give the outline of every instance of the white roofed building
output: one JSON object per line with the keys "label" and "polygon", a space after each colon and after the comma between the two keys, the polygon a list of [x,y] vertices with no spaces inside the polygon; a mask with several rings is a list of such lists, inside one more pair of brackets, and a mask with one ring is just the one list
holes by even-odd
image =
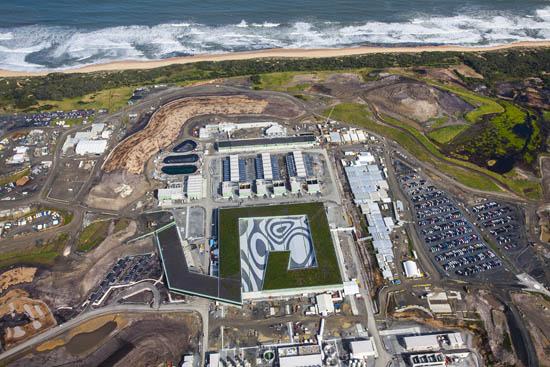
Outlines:
{"label": "white roofed building", "polygon": [[107,144],[106,140],[100,139],[102,140],[80,140],[77,144],[75,148],[75,153],[79,155],[93,154],[97,155],[101,154],[105,151]]}
{"label": "white roofed building", "polygon": [[231,155],[230,157],[229,155],[230,163],[230,181],[233,182],[239,182],[239,170],[238,155]]}
{"label": "white roofed building", "polygon": [[318,313],[324,316],[334,313],[334,304],[330,295],[325,293],[326,294],[321,294],[316,296],[317,307],[318,309]]}
{"label": "white roofed building", "polygon": [[356,279],[342,283],[344,284],[344,293],[347,297],[348,296],[359,294],[359,287]]}
{"label": "white roofed building", "polygon": [[366,340],[352,341],[350,344],[352,352],[351,359],[356,359],[363,360],[372,357],[377,358],[378,354],[375,346],[371,338]]}
{"label": "white roofed building", "polygon": [[406,278],[418,278],[422,276],[419,269],[418,268],[417,264],[413,261],[412,260],[408,260],[403,263],[404,272],[405,271]]}
{"label": "white roofed building", "polygon": [[190,199],[201,199],[204,197],[203,194],[203,185],[204,181],[202,176],[200,175],[193,175],[188,177],[187,182],[187,197]]}
{"label": "white roofed building", "polygon": [[279,363],[280,367],[322,367],[323,363],[321,354],[312,354],[308,355],[296,355],[279,357]]}
{"label": "white roofed building", "polygon": [[403,337],[404,346],[407,351],[417,351],[438,350],[440,347],[438,340],[437,335],[419,335],[415,336],[411,336]]}

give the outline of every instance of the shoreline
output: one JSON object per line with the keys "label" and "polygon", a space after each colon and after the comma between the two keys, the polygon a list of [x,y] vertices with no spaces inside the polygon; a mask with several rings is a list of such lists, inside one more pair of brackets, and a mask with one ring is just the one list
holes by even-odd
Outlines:
{"label": "shoreline", "polygon": [[363,46],[348,48],[322,49],[274,49],[218,54],[204,54],[163,59],[142,61],[134,60],[123,60],[85,66],[63,70],[39,71],[16,71],[0,69],[0,77],[11,77],[42,76],[52,73],[88,73],[102,71],[114,71],[148,69],[166,66],[174,64],[184,64],[202,61],[212,61],[245,60],[257,58],[312,58],[335,57],[380,53],[407,53],[452,51],[459,52],[480,52],[502,50],[516,48],[527,48],[550,47],[550,41],[542,41],[538,42],[520,42],[494,46],[482,47],[460,46],[398,46],[394,47],[380,46]]}

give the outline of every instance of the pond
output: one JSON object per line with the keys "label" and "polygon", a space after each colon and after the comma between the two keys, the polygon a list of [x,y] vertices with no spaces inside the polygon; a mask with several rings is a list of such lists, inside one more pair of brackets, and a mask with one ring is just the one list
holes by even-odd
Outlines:
{"label": "pond", "polygon": [[174,166],[165,166],[161,168],[162,172],[169,175],[191,174],[196,172],[198,168],[196,166],[192,165],[178,165]]}
{"label": "pond", "polygon": [[78,355],[84,353],[93,348],[99,343],[103,341],[117,326],[117,323],[113,321],[110,321],[105,324],[99,328],[91,332],[80,333],[72,337],[66,345],[67,350],[73,355]]}
{"label": "pond", "polygon": [[176,146],[173,150],[173,152],[182,153],[193,151],[197,147],[197,143],[195,141],[191,140],[186,140]]}
{"label": "pond", "polygon": [[180,163],[193,163],[199,160],[199,156],[196,154],[189,154],[187,155],[167,156],[168,157],[164,158],[163,163],[169,164]]}

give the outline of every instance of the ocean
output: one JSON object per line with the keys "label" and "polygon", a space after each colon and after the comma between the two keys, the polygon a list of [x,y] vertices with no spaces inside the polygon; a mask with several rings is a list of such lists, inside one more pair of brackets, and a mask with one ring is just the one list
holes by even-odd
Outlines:
{"label": "ocean", "polygon": [[499,45],[522,41],[550,41],[550,2],[546,0],[463,0],[385,0],[301,0],[254,1],[234,0],[154,0],[115,1],[111,0],[1,0],[0,5],[0,69],[27,71],[57,70],[120,60],[151,60],[208,53],[212,54],[278,48],[337,48],[359,46],[393,46],[442,45],[482,46]]}

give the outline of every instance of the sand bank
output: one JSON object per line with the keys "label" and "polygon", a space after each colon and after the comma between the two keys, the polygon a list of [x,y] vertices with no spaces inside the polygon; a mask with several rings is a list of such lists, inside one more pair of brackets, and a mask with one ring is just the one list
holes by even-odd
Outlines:
{"label": "sand bank", "polygon": [[[327,49],[273,49],[258,51],[217,54],[207,54],[147,61],[116,61],[108,63],[92,65],[55,72],[72,73],[77,73],[103,71],[111,71],[135,69],[147,69],[165,66],[173,64],[183,64],[201,61],[212,61],[239,60],[259,58],[277,58],[281,57],[296,58],[311,58],[334,57],[378,53],[444,52],[442,51],[475,52],[490,51],[514,48],[527,48],[550,47],[550,41],[543,41],[539,42],[522,42],[496,46],[484,47],[440,46],[394,47],[376,47],[366,46],[349,48]],[[24,72],[5,70],[0,69],[0,77],[34,76],[46,75],[52,71],[36,72]]]}

